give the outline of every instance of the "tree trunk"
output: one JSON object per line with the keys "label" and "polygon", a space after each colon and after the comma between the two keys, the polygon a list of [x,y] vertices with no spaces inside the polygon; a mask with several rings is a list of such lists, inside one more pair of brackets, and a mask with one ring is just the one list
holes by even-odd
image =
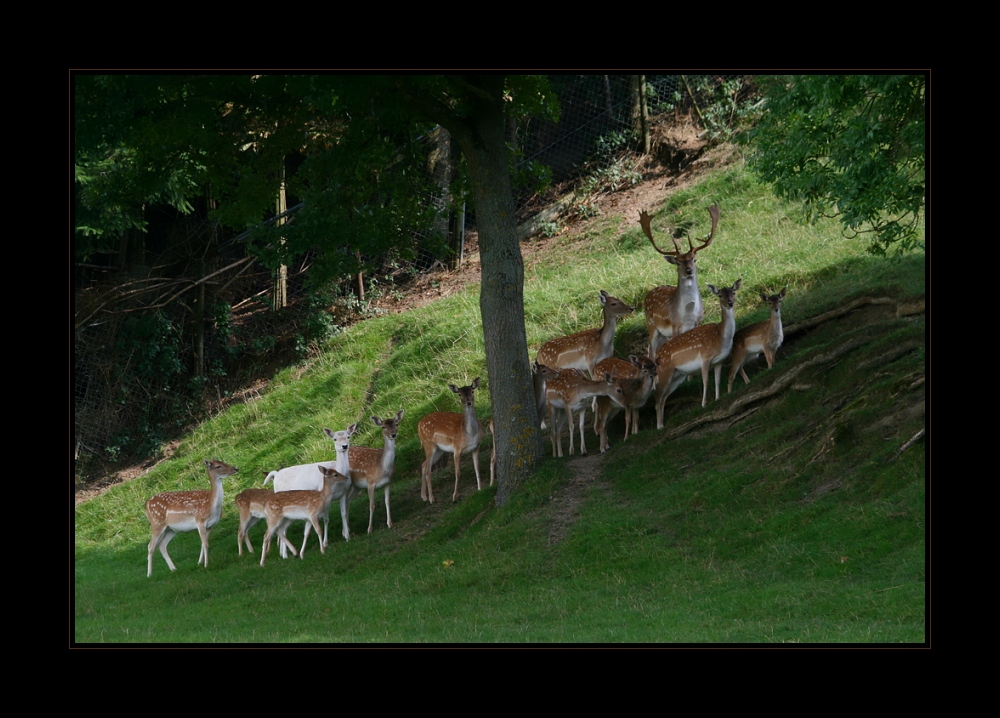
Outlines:
{"label": "tree trunk", "polygon": [[503,77],[498,75],[481,77],[481,86],[493,100],[476,102],[476,111],[465,121],[470,132],[464,145],[475,202],[479,233],[482,278],[480,304],[497,451],[498,505],[504,504],[518,485],[531,475],[536,463],[543,455],[525,332],[523,299],[524,267],[516,232],[516,224],[505,136],[505,119],[503,109]]}
{"label": "tree trunk", "polygon": [[643,153],[648,154],[651,147],[646,96],[645,75],[629,75],[632,98],[631,122],[635,136],[639,138]]}
{"label": "tree trunk", "polygon": [[[277,310],[287,306],[287,266],[282,264],[275,271],[273,279],[273,296],[272,309]],[[279,184],[276,202],[276,214],[280,216],[287,210],[287,203],[284,160],[282,160],[279,172]],[[288,220],[284,216],[277,220],[276,225],[280,227]],[[284,237],[280,241],[284,244]]]}
{"label": "tree trunk", "polygon": [[458,243],[458,234],[452,231],[455,223],[451,205],[451,196],[450,189],[455,173],[455,162],[453,156],[451,135],[444,127],[440,126],[430,133],[430,138],[435,143],[428,160],[428,169],[439,192],[433,201],[438,212],[432,228],[443,236],[452,252],[448,260],[448,267],[455,270],[461,266],[461,248]]}

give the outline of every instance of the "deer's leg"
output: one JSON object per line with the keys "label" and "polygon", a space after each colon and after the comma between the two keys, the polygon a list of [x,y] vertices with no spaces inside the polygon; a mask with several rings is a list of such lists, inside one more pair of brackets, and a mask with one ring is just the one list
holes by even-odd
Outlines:
{"label": "deer's leg", "polygon": [[569,456],[574,456],[574,426],[572,412],[568,402],[565,410],[568,427],[569,437]]}
{"label": "deer's leg", "polygon": [[701,372],[703,381],[703,394],[702,407],[704,408],[707,404],[707,395],[709,376],[709,371],[710,365],[707,361],[702,364],[702,368]]}
{"label": "deer's leg", "polygon": [[199,556],[198,565],[204,564],[207,569],[208,540],[209,538],[209,532],[207,528],[203,523],[198,525],[199,534],[201,538],[201,548]]}
{"label": "deer's leg", "polygon": [[158,543],[159,550],[171,571],[177,570],[167,551],[167,547],[169,543],[176,534],[174,530],[168,527],[164,531]]}
{"label": "deer's leg", "polygon": [[249,538],[249,530],[260,520],[255,517],[251,516],[248,520],[244,528],[244,540],[250,554],[253,554],[254,552],[251,541]]}
{"label": "deer's leg", "polygon": [[455,483],[453,495],[453,503],[457,502],[457,491],[459,482],[460,470],[460,464],[461,448],[456,445],[454,453],[455,475]]}
{"label": "deer's leg", "polygon": [[478,445],[474,450],[472,456],[477,483],[477,490],[481,490],[481,484],[480,477],[478,456],[479,450]]}
{"label": "deer's leg", "polygon": [[390,505],[390,484],[386,484],[384,488],[384,495],[386,509],[387,521],[387,526],[392,529],[393,525],[391,520]]}
{"label": "deer's leg", "polygon": [[[302,547],[299,552],[300,556],[304,552],[307,540],[310,533],[311,528],[310,521],[306,520],[304,523],[304,537]],[[317,535],[322,545],[322,534],[317,528]]]}
{"label": "deer's leg", "polygon": [[348,542],[350,538],[348,519],[348,509],[350,497],[352,490],[350,486],[340,498],[340,507],[342,522],[342,535]]}

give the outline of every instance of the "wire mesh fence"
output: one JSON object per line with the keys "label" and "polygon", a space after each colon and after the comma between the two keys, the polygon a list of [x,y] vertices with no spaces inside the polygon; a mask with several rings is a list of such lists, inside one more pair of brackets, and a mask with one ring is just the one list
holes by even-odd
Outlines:
{"label": "wire mesh fence", "polygon": [[[307,254],[286,268],[283,282],[284,302],[275,302],[276,272],[248,256],[240,242],[217,243],[215,251],[164,271],[155,260],[117,269],[77,267],[74,366],[74,450],[80,476],[88,458],[102,461],[153,454],[161,444],[204,415],[253,390],[253,377],[264,376],[287,357],[309,353],[309,340],[327,335],[334,325],[372,310],[363,298],[366,284],[361,277],[349,277],[319,293],[305,284],[313,258]],[[645,118],[687,112],[708,132],[724,130],[755,89],[752,76],[730,76],[633,75],[566,75],[549,78],[560,105],[559,122],[526,119],[511,130],[518,221],[526,221],[563,191],[599,177],[637,182],[639,176],[615,175],[615,163],[629,152],[642,152]],[[441,244],[416,236],[417,256],[407,259],[391,251],[373,261],[365,277],[391,281],[454,262],[454,258],[429,249]],[[447,215],[448,202],[439,194],[426,199],[443,211],[432,231],[448,235],[454,256],[461,257],[466,236],[475,230],[474,208]],[[203,226],[186,231],[211,232]],[[422,171],[435,172],[430,162]]]}

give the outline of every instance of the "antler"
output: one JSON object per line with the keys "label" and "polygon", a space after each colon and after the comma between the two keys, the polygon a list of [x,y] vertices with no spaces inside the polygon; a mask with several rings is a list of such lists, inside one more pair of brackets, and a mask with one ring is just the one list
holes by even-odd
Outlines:
{"label": "antler", "polygon": [[663,251],[656,245],[652,235],[651,224],[651,218],[644,209],[639,214],[640,225],[656,251],[663,255],[677,256],[676,255],[682,254],[675,237],[671,237],[675,247],[675,251]]}
{"label": "antler", "polygon": [[720,210],[716,201],[714,205],[708,208],[707,208],[712,218],[712,228],[709,236],[702,245],[695,249],[689,238],[689,243],[692,252],[697,252],[709,246],[712,240],[719,221]]}

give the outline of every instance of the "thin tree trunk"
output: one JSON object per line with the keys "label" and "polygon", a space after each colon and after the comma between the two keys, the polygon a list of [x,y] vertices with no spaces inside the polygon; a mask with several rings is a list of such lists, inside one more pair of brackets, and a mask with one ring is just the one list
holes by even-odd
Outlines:
{"label": "thin tree trunk", "polygon": [[648,117],[648,109],[646,95],[645,75],[631,75],[630,80],[633,101],[631,113],[632,126],[636,137],[640,139],[643,153],[649,153],[651,146]]}
{"label": "thin tree trunk", "polygon": [[[287,306],[287,266],[283,264],[276,269],[273,284],[273,309],[276,310]],[[276,203],[276,215],[282,215],[287,209],[287,204],[284,161],[282,160],[279,172],[279,184]],[[276,221],[276,226],[282,226],[286,221],[286,217],[281,217]],[[280,241],[284,243],[283,237]]]}
{"label": "thin tree trunk", "polygon": [[[204,346],[205,324],[205,303],[206,299],[205,288],[206,282],[199,282],[194,307],[194,315],[193,320],[195,333],[194,344],[195,364],[194,371],[195,375],[201,377],[204,373]],[[204,255],[198,259],[198,277],[200,281],[205,275],[205,268]]]}
{"label": "thin tree trunk", "polygon": [[430,135],[435,144],[428,161],[429,171],[438,190],[438,194],[434,201],[437,211],[437,216],[433,225],[434,229],[444,237],[451,251],[451,256],[448,261],[449,268],[456,269],[461,266],[461,255],[456,233],[452,232],[454,222],[451,201],[450,189],[454,174],[455,163],[453,157],[451,134],[443,126],[439,126]]}

